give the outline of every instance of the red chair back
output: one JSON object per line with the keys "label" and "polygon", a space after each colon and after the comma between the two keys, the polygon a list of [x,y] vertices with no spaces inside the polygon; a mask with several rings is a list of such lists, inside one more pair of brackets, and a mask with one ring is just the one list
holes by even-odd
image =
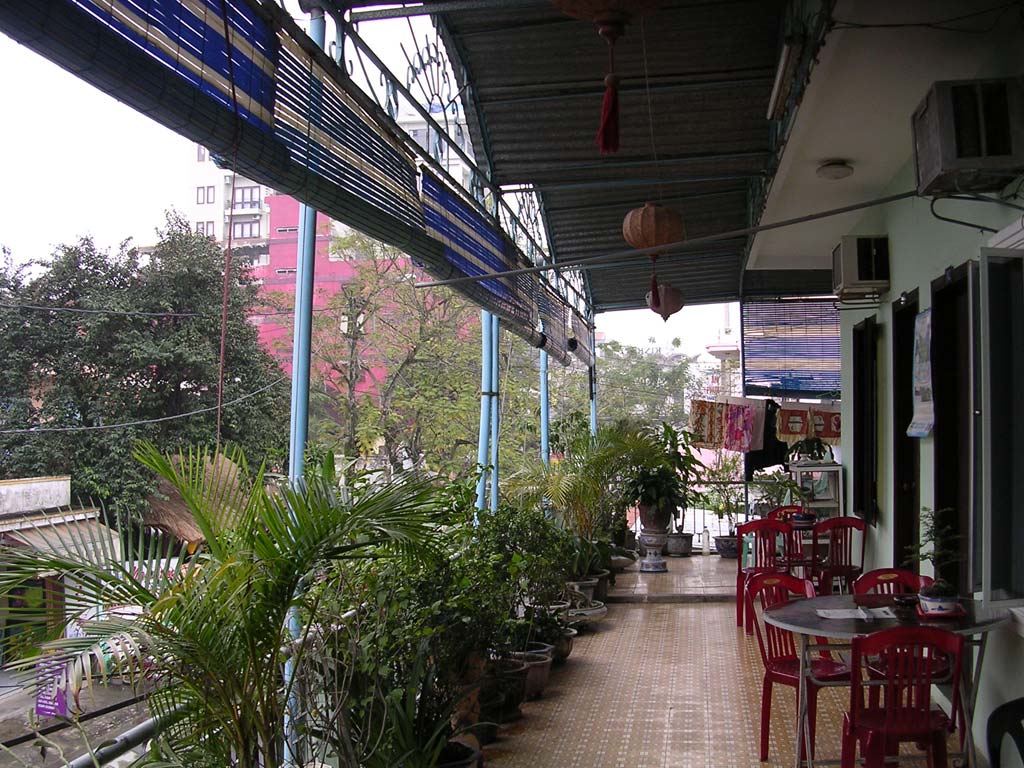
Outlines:
{"label": "red chair back", "polygon": [[788,522],[792,515],[797,514],[803,514],[805,511],[803,507],[799,505],[787,505],[774,508],[765,515],[763,519],[778,520]]}
{"label": "red chair back", "polygon": [[796,659],[798,651],[793,633],[763,622],[758,617],[754,607],[755,600],[759,601],[763,609],[787,603],[794,596],[813,598],[815,594],[813,583],[809,580],[782,573],[761,573],[750,578],[746,588],[746,610],[752,619],[762,660],[766,668],[775,661]]}
{"label": "red chair back", "polygon": [[866,572],[853,583],[853,594],[901,594],[918,592],[923,588],[933,583],[933,579],[926,576],[921,576],[905,569],[885,568]]}
{"label": "red chair back", "polygon": [[[866,529],[865,522],[860,518],[844,516],[824,520],[813,525],[813,549],[815,561],[821,563],[824,557],[824,543],[828,542],[828,557],[826,567],[837,567],[862,566],[866,537],[864,533]],[[854,531],[861,532],[859,559],[854,562]]]}
{"label": "red chair back", "polygon": [[[863,670],[870,663],[872,667],[885,669],[885,678],[880,686],[886,731],[912,733],[928,725],[931,715],[931,684],[952,681],[951,713],[957,711],[961,665],[964,640],[962,636],[935,627],[897,627],[854,638],[852,643],[850,720],[852,727],[856,727],[858,717],[865,707]],[[949,675],[942,679],[932,679],[936,669]],[[936,659],[949,658],[949,665],[937,664]]]}
{"label": "red chair back", "polygon": [[[791,545],[792,531],[791,526],[784,522],[776,520],[761,519],[745,523],[737,527],[737,545],[741,551],[738,560],[738,567],[741,571],[746,567],[757,569],[777,568],[779,564],[779,541],[781,537],[784,548],[783,554],[788,556]],[[750,566],[744,566],[742,554],[742,540],[747,534],[752,535],[752,543],[753,561]]]}

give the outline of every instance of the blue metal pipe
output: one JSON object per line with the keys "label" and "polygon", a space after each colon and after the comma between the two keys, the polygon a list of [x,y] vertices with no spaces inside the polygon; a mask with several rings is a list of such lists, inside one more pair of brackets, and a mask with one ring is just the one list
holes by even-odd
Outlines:
{"label": "blue metal pipe", "polygon": [[549,368],[548,353],[544,350],[540,350],[540,424],[541,458],[545,465],[549,467],[550,459],[549,432],[549,397],[548,380]]}
{"label": "blue metal pipe", "polygon": [[[301,485],[304,473],[304,453],[308,437],[311,341],[317,210],[303,203],[300,208],[299,242],[297,254],[295,308],[294,313],[289,455],[289,481],[294,486]],[[293,721],[298,717],[298,703],[296,694],[292,692],[285,712],[284,729],[285,765],[292,766],[299,765],[298,740]],[[324,48],[326,39],[326,18],[322,8],[315,7],[310,10],[309,36],[320,49]],[[302,628],[298,611],[293,607],[289,612],[287,622],[290,635],[296,639],[301,636]],[[285,665],[285,680],[287,686],[292,686],[295,672],[294,661],[289,658]]]}
{"label": "blue metal pipe", "polygon": [[596,333],[596,329],[591,335],[591,351],[594,364],[588,368],[589,378],[590,418],[590,427],[591,435],[596,437],[598,430],[597,387],[597,377]]}
{"label": "blue metal pipe", "polygon": [[491,324],[491,313],[485,310],[481,314],[481,391],[480,422],[478,444],[478,470],[480,474],[477,485],[476,510],[484,509],[486,495],[488,450],[490,431],[491,399],[491,376],[492,366],[491,343],[492,339]]}
{"label": "blue metal pipe", "polygon": [[491,433],[491,444],[490,448],[491,464],[491,485],[490,506],[491,512],[496,512],[498,508],[499,492],[499,430],[500,426],[499,369],[499,317],[492,314],[491,321],[491,375],[492,383],[490,427]]}

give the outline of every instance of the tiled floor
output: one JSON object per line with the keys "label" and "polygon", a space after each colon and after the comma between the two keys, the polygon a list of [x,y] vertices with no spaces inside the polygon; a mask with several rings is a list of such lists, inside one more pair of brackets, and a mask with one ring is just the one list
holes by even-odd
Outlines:
{"label": "tiled floor", "polygon": [[640,573],[638,565],[631,566],[627,571],[617,574],[616,583],[609,591],[609,602],[696,602],[734,599],[735,591],[736,559],[722,559],[716,555],[706,556],[694,555],[686,558],[665,557],[669,569],[668,573]]}
{"label": "tiled floor", "polygon": [[[485,748],[486,766],[493,768],[745,768],[762,765],[793,766],[794,760],[795,695],[793,689],[776,685],[773,699],[769,761],[761,765],[758,755],[762,668],[755,640],[736,628],[731,603],[714,602],[686,604],[614,604],[598,628],[580,636],[568,664],[554,671],[543,698],[523,705],[524,719],[503,728],[497,741]],[[836,688],[820,691],[817,757],[839,757],[841,718],[848,704],[848,688]]]}

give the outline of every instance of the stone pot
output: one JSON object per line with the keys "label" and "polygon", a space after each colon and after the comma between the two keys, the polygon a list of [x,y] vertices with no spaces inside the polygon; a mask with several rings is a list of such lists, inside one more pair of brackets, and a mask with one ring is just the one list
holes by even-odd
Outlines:
{"label": "stone pot", "polygon": [[524,662],[511,658],[502,658],[492,661],[481,683],[480,701],[489,705],[486,711],[481,710],[481,720],[500,724],[510,722],[522,717],[520,706],[525,697],[528,668]]}
{"label": "stone pot", "polygon": [[605,604],[599,601],[593,601],[585,607],[575,608],[570,609],[568,616],[568,621],[578,627],[583,627],[598,622],[607,614],[608,610]]}
{"label": "stone pot", "polygon": [[480,751],[458,741],[449,741],[442,750],[439,760],[436,764],[437,768],[469,768],[481,764],[482,755]]}
{"label": "stone pot", "polygon": [[691,556],[692,551],[693,537],[694,533],[678,532],[668,534],[667,541],[667,552],[668,556],[685,557]]}
{"label": "stone pot", "polygon": [[645,505],[640,505],[639,510],[642,528],[652,530],[662,530],[667,531],[671,521],[673,510]]}
{"label": "stone pot", "polygon": [[631,557],[619,555],[611,555],[611,564],[613,572],[621,572],[636,562],[636,557]]}
{"label": "stone pot", "polygon": [[495,740],[499,726],[497,719],[503,707],[504,695],[500,690],[495,689],[488,692],[487,697],[481,692],[479,707],[479,720],[467,729],[477,740],[482,745],[488,744]]}
{"label": "stone pot", "polygon": [[553,662],[556,665],[564,664],[572,652],[574,640],[578,633],[576,629],[566,627],[554,645]]}
{"label": "stone pot", "polygon": [[548,656],[553,656],[555,645],[534,640],[527,643],[526,648],[526,652],[540,654]]}
{"label": "stone pot", "polygon": [[564,617],[572,604],[568,601],[558,601],[548,604],[542,605],[527,601],[525,606],[528,617],[546,616],[557,617]]}
{"label": "stone pot", "polygon": [[541,696],[547,684],[552,663],[552,656],[543,654],[526,652],[513,652],[512,657],[526,664],[527,672],[525,687],[525,700],[533,700]]}
{"label": "stone pot", "polygon": [[728,536],[714,536],[716,551],[720,556],[726,558],[738,558],[737,541],[737,536],[732,535]]}
{"label": "stone pot", "polygon": [[583,595],[584,601],[590,601],[594,599],[594,593],[599,581],[597,577],[589,577],[566,582],[567,589],[570,593],[577,592]]}
{"label": "stone pot", "polygon": [[593,599],[606,602],[609,588],[610,571],[604,569],[590,573],[589,576],[597,578],[597,584],[593,593]]}

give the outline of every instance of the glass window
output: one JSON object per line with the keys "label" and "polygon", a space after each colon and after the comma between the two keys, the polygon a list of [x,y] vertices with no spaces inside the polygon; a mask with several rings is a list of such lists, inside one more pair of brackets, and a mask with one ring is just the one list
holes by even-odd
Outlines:
{"label": "glass window", "polygon": [[200,221],[196,222],[195,229],[196,233],[202,235],[206,234],[205,226],[205,222]]}
{"label": "glass window", "polygon": [[206,203],[215,203],[215,187],[212,185],[206,187]]}
{"label": "glass window", "polygon": [[204,204],[206,201],[206,187],[200,186],[196,188],[196,204]]}
{"label": "glass window", "polygon": [[979,306],[978,348],[980,356],[982,431],[981,494],[983,553],[986,560],[983,571],[984,599],[998,601],[1024,599],[1024,486],[1024,399],[1020,396],[1024,383],[1024,251],[982,249]]}
{"label": "glass window", "polygon": [[207,149],[201,145],[197,145],[197,162],[203,162],[207,160],[209,155]]}
{"label": "glass window", "polygon": [[258,209],[261,204],[260,186],[246,186],[244,187],[236,187],[234,191],[233,207],[237,209]]}
{"label": "glass window", "polygon": [[234,222],[232,229],[232,237],[238,239],[243,239],[256,238],[260,237],[260,223],[258,220],[250,222]]}
{"label": "glass window", "polygon": [[215,237],[216,233],[213,221],[207,221],[206,223],[205,232],[208,236]]}

